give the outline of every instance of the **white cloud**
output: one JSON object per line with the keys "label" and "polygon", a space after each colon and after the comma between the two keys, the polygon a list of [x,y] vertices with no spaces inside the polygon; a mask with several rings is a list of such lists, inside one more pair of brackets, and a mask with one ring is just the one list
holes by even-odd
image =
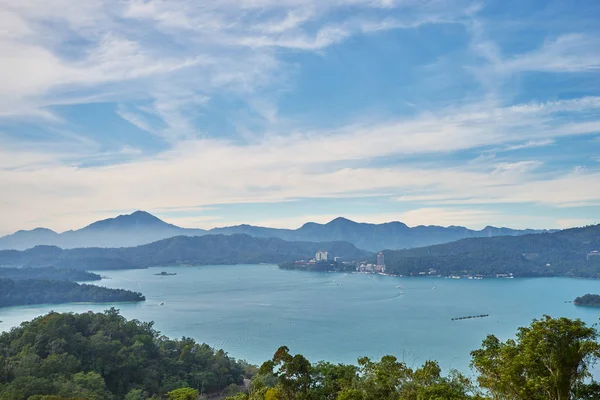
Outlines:
{"label": "white cloud", "polygon": [[[403,202],[416,202],[436,208],[445,205],[537,203],[558,207],[600,203],[600,171],[586,170],[549,173],[542,170],[540,161],[497,162],[493,159],[479,164],[448,167],[438,164],[402,164],[370,168],[354,161],[390,155],[398,156],[428,153],[444,154],[450,151],[514,142],[515,138],[537,140],[538,131],[524,132],[522,117],[509,108],[481,111],[469,107],[459,114],[453,109],[437,116],[427,114],[413,120],[368,127],[354,126],[332,133],[312,132],[287,136],[269,136],[244,144],[212,139],[194,139],[175,143],[171,149],[151,158],[142,157],[125,164],[80,168],[63,165],[58,161],[32,169],[12,169],[0,171],[0,180],[6,193],[1,200],[0,217],[9,226],[17,227],[25,221],[39,218],[50,207],[57,212],[127,209],[131,207],[153,210],[168,205],[172,207],[190,207],[229,203],[276,202],[300,198],[365,196],[373,194],[396,195]],[[571,133],[555,120],[555,126],[545,133],[555,137]],[[537,125],[539,118],[545,118],[544,111],[525,117],[525,123]]]}
{"label": "white cloud", "polygon": [[[33,1],[0,0],[0,51],[3,55],[0,72],[4,79],[0,85],[0,116],[14,116],[50,115],[44,107],[81,101],[91,94],[104,100],[119,101],[135,99],[152,100],[157,92],[165,93],[164,86],[182,87],[184,81],[188,90],[206,93],[229,91],[234,93],[249,105],[269,102],[256,100],[255,90],[281,81],[289,67],[282,65],[274,49],[282,47],[306,51],[320,50],[361,32],[415,27],[422,23],[453,20],[461,15],[467,1],[456,3],[444,1],[338,0],[331,2],[312,0],[225,0],[196,1],[188,0],[138,0],[127,2],[115,0],[90,0],[83,3],[75,0]],[[366,12],[365,20],[351,16],[337,16],[332,23],[327,17],[334,12],[348,7]],[[179,135],[171,133],[186,123],[180,117],[169,133],[160,132],[170,140]],[[399,15],[408,15],[403,21],[389,15],[393,10]],[[136,119],[129,109],[128,120]]]}
{"label": "white cloud", "polygon": [[532,140],[513,145],[506,146],[502,151],[512,151],[533,148],[549,146],[555,143],[555,140],[551,139],[541,139],[539,140]]}
{"label": "white cloud", "polygon": [[566,34],[560,36],[554,40],[548,41],[539,49],[531,52],[508,58],[499,66],[503,72],[537,71],[552,72],[568,72],[591,71],[600,69],[600,54],[592,49],[600,48],[600,39],[582,34]]}
{"label": "white cloud", "polygon": [[[493,90],[484,99],[381,123],[358,117],[359,124],[328,130],[277,129],[280,115],[268,89],[289,79],[291,66],[282,62],[280,48],[298,51],[321,51],[356,34],[392,29],[408,29],[431,23],[463,23],[464,14],[476,15],[477,9],[463,7],[468,2],[364,0],[254,0],[196,1],[190,0],[88,1],[0,0],[0,76],[0,116],[45,118],[44,124],[60,126],[47,131],[63,139],[69,137],[78,146],[57,150],[64,142],[42,149],[24,146],[0,153],[0,179],[4,193],[0,200],[0,221],[14,229],[45,220],[66,229],[87,218],[91,209],[107,217],[110,210],[135,208],[193,207],[227,203],[286,201],[301,197],[344,197],[377,193],[397,196],[403,201],[419,201],[428,207],[399,216],[420,224],[431,216],[447,222],[463,218],[474,223],[495,216],[474,212],[445,210],[435,205],[530,202],[558,206],[599,203],[598,172],[591,170],[545,173],[539,160],[500,162],[492,157],[459,167],[447,167],[444,162],[405,164],[403,158],[426,154],[440,157],[454,152],[492,146],[507,151],[551,145],[562,137],[600,132],[600,97],[591,96],[574,99],[503,106]],[[522,71],[574,72],[598,69],[597,39],[584,35],[562,35],[534,50],[510,56],[482,35],[474,40],[474,48],[490,63],[478,71],[489,85]],[[78,104],[96,101],[118,102],[117,113],[128,122],[165,140],[169,149],[151,158],[133,147],[108,151],[68,130],[48,109],[52,105]],[[244,141],[207,139],[195,120],[214,95],[231,93],[271,125],[266,134],[244,136]],[[81,168],[78,158],[92,160],[120,160],[120,164]],[[391,166],[367,167],[365,162],[392,155],[398,162]],[[349,6],[359,17],[331,13]],[[474,21],[472,30],[485,29]]]}

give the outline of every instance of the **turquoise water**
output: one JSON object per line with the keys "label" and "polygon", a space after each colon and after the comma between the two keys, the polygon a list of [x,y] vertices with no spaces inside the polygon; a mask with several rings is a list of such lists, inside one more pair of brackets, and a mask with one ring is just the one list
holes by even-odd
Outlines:
{"label": "turquoise water", "polygon": [[[444,368],[456,368],[468,372],[469,352],[477,348],[487,334],[492,333],[503,339],[513,336],[517,328],[544,314],[580,318],[589,323],[597,323],[600,317],[600,308],[577,307],[565,302],[585,293],[600,293],[600,281],[561,278],[460,280],[437,278],[407,278],[352,274],[330,274],[280,270],[272,265],[240,265],[236,266],[174,267],[101,272],[110,276],[97,284],[104,286],[139,291],[146,295],[147,302],[134,304],[114,304],[125,317],[155,322],[155,327],[164,334],[173,337],[187,336],[225,350],[234,357],[258,363],[268,359],[280,345],[286,345],[294,352],[302,353],[312,361],[324,359],[336,362],[355,363],[359,356],[379,357],[386,354],[394,354],[412,366],[419,365],[428,359],[437,359]],[[52,310],[63,312],[101,311],[112,306],[105,304],[66,304],[5,308],[0,310],[0,330],[5,330]],[[451,321],[454,317],[489,314],[487,318]],[[153,275],[164,270],[178,275],[162,277]]]}

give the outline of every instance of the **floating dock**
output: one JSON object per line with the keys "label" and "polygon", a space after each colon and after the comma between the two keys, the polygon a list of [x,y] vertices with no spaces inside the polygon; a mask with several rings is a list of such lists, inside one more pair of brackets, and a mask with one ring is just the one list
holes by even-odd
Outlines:
{"label": "floating dock", "polygon": [[475,315],[471,316],[457,317],[451,318],[452,321],[459,320],[471,319],[476,318],[480,318],[489,317],[489,314],[484,314],[480,315]]}

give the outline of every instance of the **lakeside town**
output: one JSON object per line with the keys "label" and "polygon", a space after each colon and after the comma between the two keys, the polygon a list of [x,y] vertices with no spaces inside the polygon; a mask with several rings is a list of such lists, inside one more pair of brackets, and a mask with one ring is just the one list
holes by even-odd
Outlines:
{"label": "lakeside town", "polygon": [[454,274],[445,277],[436,270],[431,268],[426,271],[421,271],[417,273],[411,273],[406,275],[390,273],[386,268],[384,252],[378,252],[375,263],[371,263],[367,261],[344,260],[342,257],[332,256],[326,251],[318,251],[313,258],[302,260],[298,260],[292,263],[283,263],[278,266],[283,269],[293,269],[323,272],[338,272],[368,274],[375,274],[387,276],[427,277],[443,277],[449,279],[457,279],[480,280],[487,278],[496,278],[513,279],[515,275],[511,272],[503,273],[497,273],[492,275],[472,274],[466,274],[462,275]]}

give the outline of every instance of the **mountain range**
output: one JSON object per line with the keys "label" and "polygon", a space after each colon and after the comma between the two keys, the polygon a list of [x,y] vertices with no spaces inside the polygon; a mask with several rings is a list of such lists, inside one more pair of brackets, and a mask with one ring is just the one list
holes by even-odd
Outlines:
{"label": "mountain range", "polygon": [[88,247],[133,247],[176,236],[201,236],[209,234],[221,234],[225,235],[242,234],[265,238],[277,238],[289,241],[308,241],[312,242],[331,241],[347,241],[362,249],[370,251],[378,251],[382,249],[404,249],[451,242],[464,238],[479,237],[513,236],[544,232],[530,229],[520,230],[488,226],[481,230],[473,230],[459,226],[442,227],[438,226],[422,226],[410,227],[400,222],[390,222],[381,224],[359,223],[341,217],[324,224],[310,222],[297,229],[282,229],[245,225],[216,228],[209,230],[183,228],[168,223],[144,211],[137,211],[131,214],[119,216],[95,222],[83,228],[60,233],[44,228],[38,228],[31,230],[23,230],[0,238],[0,250],[8,249],[23,250],[40,245],[56,246],[65,249]]}
{"label": "mountain range", "polygon": [[53,267],[59,269],[84,270],[97,270],[128,269],[170,265],[184,265],[280,263],[313,257],[317,251],[327,251],[332,257],[338,256],[348,260],[369,258],[373,254],[362,250],[347,242],[289,242],[276,238],[259,238],[241,234],[228,235],[178,236],[135,247],[121,248],[86,248],[64,249],[54,246],[39,246],[26,250],[0,250],[0,267]]}

